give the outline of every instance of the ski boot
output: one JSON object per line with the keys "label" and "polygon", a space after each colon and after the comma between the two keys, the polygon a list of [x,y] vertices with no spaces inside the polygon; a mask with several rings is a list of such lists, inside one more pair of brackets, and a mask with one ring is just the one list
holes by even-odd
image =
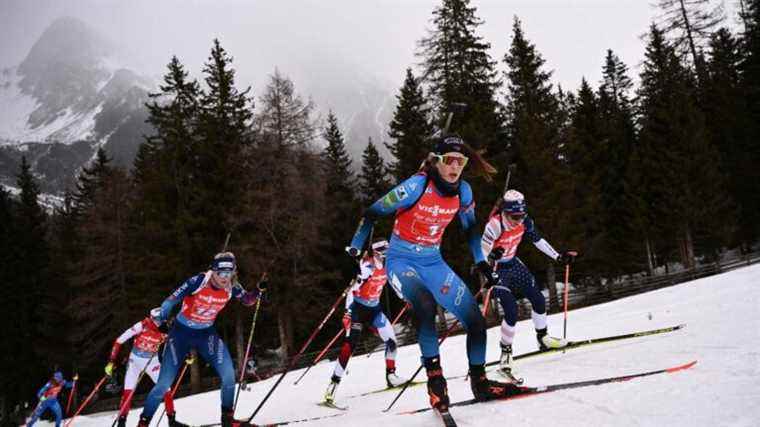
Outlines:
{"label": "ski boot", "polygon": [[340,382],[340,377],[333,375],[324,396],[324,401],[327,403],[334,403],[335,397],[335,393],[336,389]]}
{"label": "ski boot", "polygon": [[138,421],[137,427],[149,427],[150,420],[149,419],[142,416],[141,415],[139,422]]}
{"label": "ski boot", "polygon": [[404,384],[406,380],[398,376],[395,372],[395,368],[391,368],[386,370],[386,383],[389,388],[399,387]]}
{"label": "ski boot", "polygon": [[443,376],[439,357],[433,358],[425,358],[424,363],[428,377],[427,386],[431,406],[441,412],[447,412],[450,402],[448,394],[446,380]]}
{"label": "ski boot", "polygon": [[180,422],[176,420],[176,414],[174,413],[172,414],[167,414],[167,415],[169,422],[169,427],[191,427],[188,425]]}
{"label": "ski boot", "polygon": [[476,400],[481,401],[485,401],[514,395],[519,393],[521,389],[517,385],[510,383],[503,383],[487,379],[484,365],[470,365],[469,375],[471,384],[471,389]]}
{"label": "ski boot", "polygon": [[234,415],[232,409],[222,409],[221,423],[221,427],[256,427],[256,425],[246,422],[248,421],[238,420],[234,419]]}
{"label": "ski boot", "polygon": [[119,416],[117,423],[117,427],[126,427],[126,421],[127,417],[125,416]]}
{"label": "ski boot", "polygon": [[539,347],[540,351],[544,351],[552,349],[558,349],[567,346],[567,340],[550,336],[547,332],[547,327],[542,329],[536,329],[536,334]]}
{"label": "ski boot", "polygon": [[496,371],[510,383],[517,384],[523,384],[523,379],[515,376],[513,370],[513,365],[512,348],[511,344],[506,345],[502,343],[501,347],[500,369]]}

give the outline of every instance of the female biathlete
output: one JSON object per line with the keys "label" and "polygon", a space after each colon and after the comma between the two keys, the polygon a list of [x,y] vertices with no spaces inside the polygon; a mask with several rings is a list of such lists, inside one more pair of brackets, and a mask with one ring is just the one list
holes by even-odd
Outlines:
{"label": "female biathlete", "polygon": [[486,345],[485,321],[473,296],[463,281],[447,264],[441,256],[440,246],[444,230],[457,215],[468,238],[468,244],[480,272],[487,280],[489,285],[495,284],[491,268],[485,260],[480,245],[481,237],[475,220],[475,205],[470,185],[460,177],[470,158],[475,164],[479,174],[489,179],[496,170],[457,135],[447,135],[436,139],[434,151],[430,153],[419,172],[401,183],[367,209],[347,251],[353,257],[358,257],[376,219],[395,213],[395,222],[387,257],[387,270],[390,283],[413,307],[418,328],[418,338],[428,378],[428,389],[431,405],[441,411],[447,411],[449,403],[446,382],[441,368],[435,321],[437,304],[456,316],[467,331],[467,350],[472,392],[477,400],[486,400],[507,395],[517,386],[488,380],[484,370]]}

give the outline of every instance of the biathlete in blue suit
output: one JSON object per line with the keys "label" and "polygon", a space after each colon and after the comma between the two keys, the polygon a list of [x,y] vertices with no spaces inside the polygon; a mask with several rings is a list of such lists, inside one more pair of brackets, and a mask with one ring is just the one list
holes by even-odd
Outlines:
{"label": "biathlete in blue suit", "polygon": [[235,381],[233,364],[228,349],[214,327],[214,323],[217,316],[231,298],[236,298],[247,306],[252,306],[260,296],[260,289],[246,291],[235,282],[236,262],[234,255],[230,252],[223,252],[214,257],[211,270],[189,278],[162,303],[161,308],[160,320],[167,320],[172,308],[181,301],[182,306],[166,341],[164,355],[158,380],[148,396],[140,420],[138,427],[147,427],[164,395],[171,386],[179,368],[190,350],[195,349],[202,358],[214,368],[221,379],[221,405],[222,409],[221,422],[222,427],[249,427],[251,424],[233,419],[233,405]]}
{"label": "biathlete in blue suit", "polygon": [[[60,427],[63,418],[61,407],[57,399],[57,397],[63,388],[72,389],[74,381],[66,381],[61,372],[55,372],[52,378],[38,391],[37,395],[39,402],[33,413],[31,418],[28,423],[27,427],[33,426],[43,413],[49,409],[54,413],[56,420],[56,427]],[[75,381],[78,379],[76,375],[73,379]]]}
{"label": "biathlete in blue suit", "polygon": [[395,222],[387,257],[387,270],[390,284],[413,306],[418,329],[418,338],[428,378],[428,389],[431,405],[440,410],[447,410],[449,403],[446,381],[442,373],[435,324],[436,306],[441,306],[456,316],[467,331],[467,351],[470,368],[471,388],[476,399],[485,400],[508,395],[516,386],[488,380],[484,370],[486,345],[485,321],[473,296],[463,281],[447,264],[441,256],[440,245],[445,229],[454,218],[458,217],[467,236],[470,249],[480,271],[491,285],[495,284],[490,267],[484,258],[480,245],[481,236],[476,223],[474,199],[470,185],[460,177],[469,159],[473,159],[481,175],[488,179],[496,171],[457,135],[448,135],[437,139],[434,152],[430,153],[420,172],[404,181],[367,209],[347,251],[351,256],[358,257],[374,223],[379,217],[395,215]]}

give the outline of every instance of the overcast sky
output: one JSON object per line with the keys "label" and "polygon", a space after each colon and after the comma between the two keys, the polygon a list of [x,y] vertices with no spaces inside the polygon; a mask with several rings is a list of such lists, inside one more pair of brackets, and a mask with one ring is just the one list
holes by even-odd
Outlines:
{"label": "overcast sky", "polygon": [[[82,19],[119,44],[130,54],[129,66],[149,75],[160,76],[171,55],[176,54],[195,74],[200,70],[215,36],[234,57],[241,83],[257,86],[276,66],[298,84],[299,76],[308,76],[309,69],[327,61],[349,64],[397,87],[402,83],[405,67],[416,65],[416,43],[430,27],[431,11],[441,0],[0,0],[0,67],[17,66],[49,23],[60,16],[73,16]],[[644,43],[640,38],[657,13],[647,0],[472,0],[484,22],[478,33],[492,45],[492,56],[500,61],[508,47],[514,15],[522,19],[524,31],[546,60],[548,68],[554,70],[554,81],[567,89],[576,90],[583,75],[596,87],[601,76],[600,69],[607,48],[613,49],[636,74],[643,57]]]}

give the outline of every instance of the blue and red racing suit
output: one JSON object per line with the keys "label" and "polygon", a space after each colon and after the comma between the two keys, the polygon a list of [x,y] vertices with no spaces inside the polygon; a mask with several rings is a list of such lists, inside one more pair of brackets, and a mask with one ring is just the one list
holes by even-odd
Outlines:
{"label": "blue and red racing suit", "polygon": [[425,173],[419,173],[405,180],[368,208],[351,243],[352,248],[361,248],[367,238],[375,220],[379,217],[395,214],[395,222],[386,263],[390,283],[413,307],[418,323],[418,337],[423,357],[432,359],[440,354],[435,326],[436,303],[455,315],[467,331],[467,353],[471,365],[483,365],[485,361],[486,339],[485,322],[473,296],[463,281],[446,263],[440,254],[440,245],[445,229],[454,218],[458,217],[463,229],[467,234],[469,247],[476,262],[484,260],[480,245],[480,236],[476,226],[475,205],[470,184],[460,179],[458,190],[454,195],[446,196]]}
{"label": "blue and red racing suit", "polygon": [[59,382],[54,379],[51,379],[38,391],[37,396],[40,402],[33,412],[32,416],[27,425],[27,427],[33,426],[43,413],[49,409],[53,412],[56,420],[56,427],[60,427],[63,418],[62,413],[62,409],[57,399],[57,397],[63,388],[71,389],[73,386],[73,382],[69,381],[63,381]]}
{"label": "blue and red racing suit", "polygon": [[228,349],[218,334],[214,326],[215,319],[230,299],[234,298],[249,306],[254,305],[259,295],[258,290],[246,291],[236,284],[230,290],[213,286],[211,278],[212,272],[208,271],[192,277],[187,280],[168,297],[161,305],[161,319],[166,320],[175,304],[183,302],[167,340],[158,380],[148,396],[141,416],[150,421],[164,395],[170,388],[177,374],[178,369],[191,349],[195,349],[202,358],[215,369],[221,380],[221,405],[224,410],[232,410],[234,395],[234,368]]}

